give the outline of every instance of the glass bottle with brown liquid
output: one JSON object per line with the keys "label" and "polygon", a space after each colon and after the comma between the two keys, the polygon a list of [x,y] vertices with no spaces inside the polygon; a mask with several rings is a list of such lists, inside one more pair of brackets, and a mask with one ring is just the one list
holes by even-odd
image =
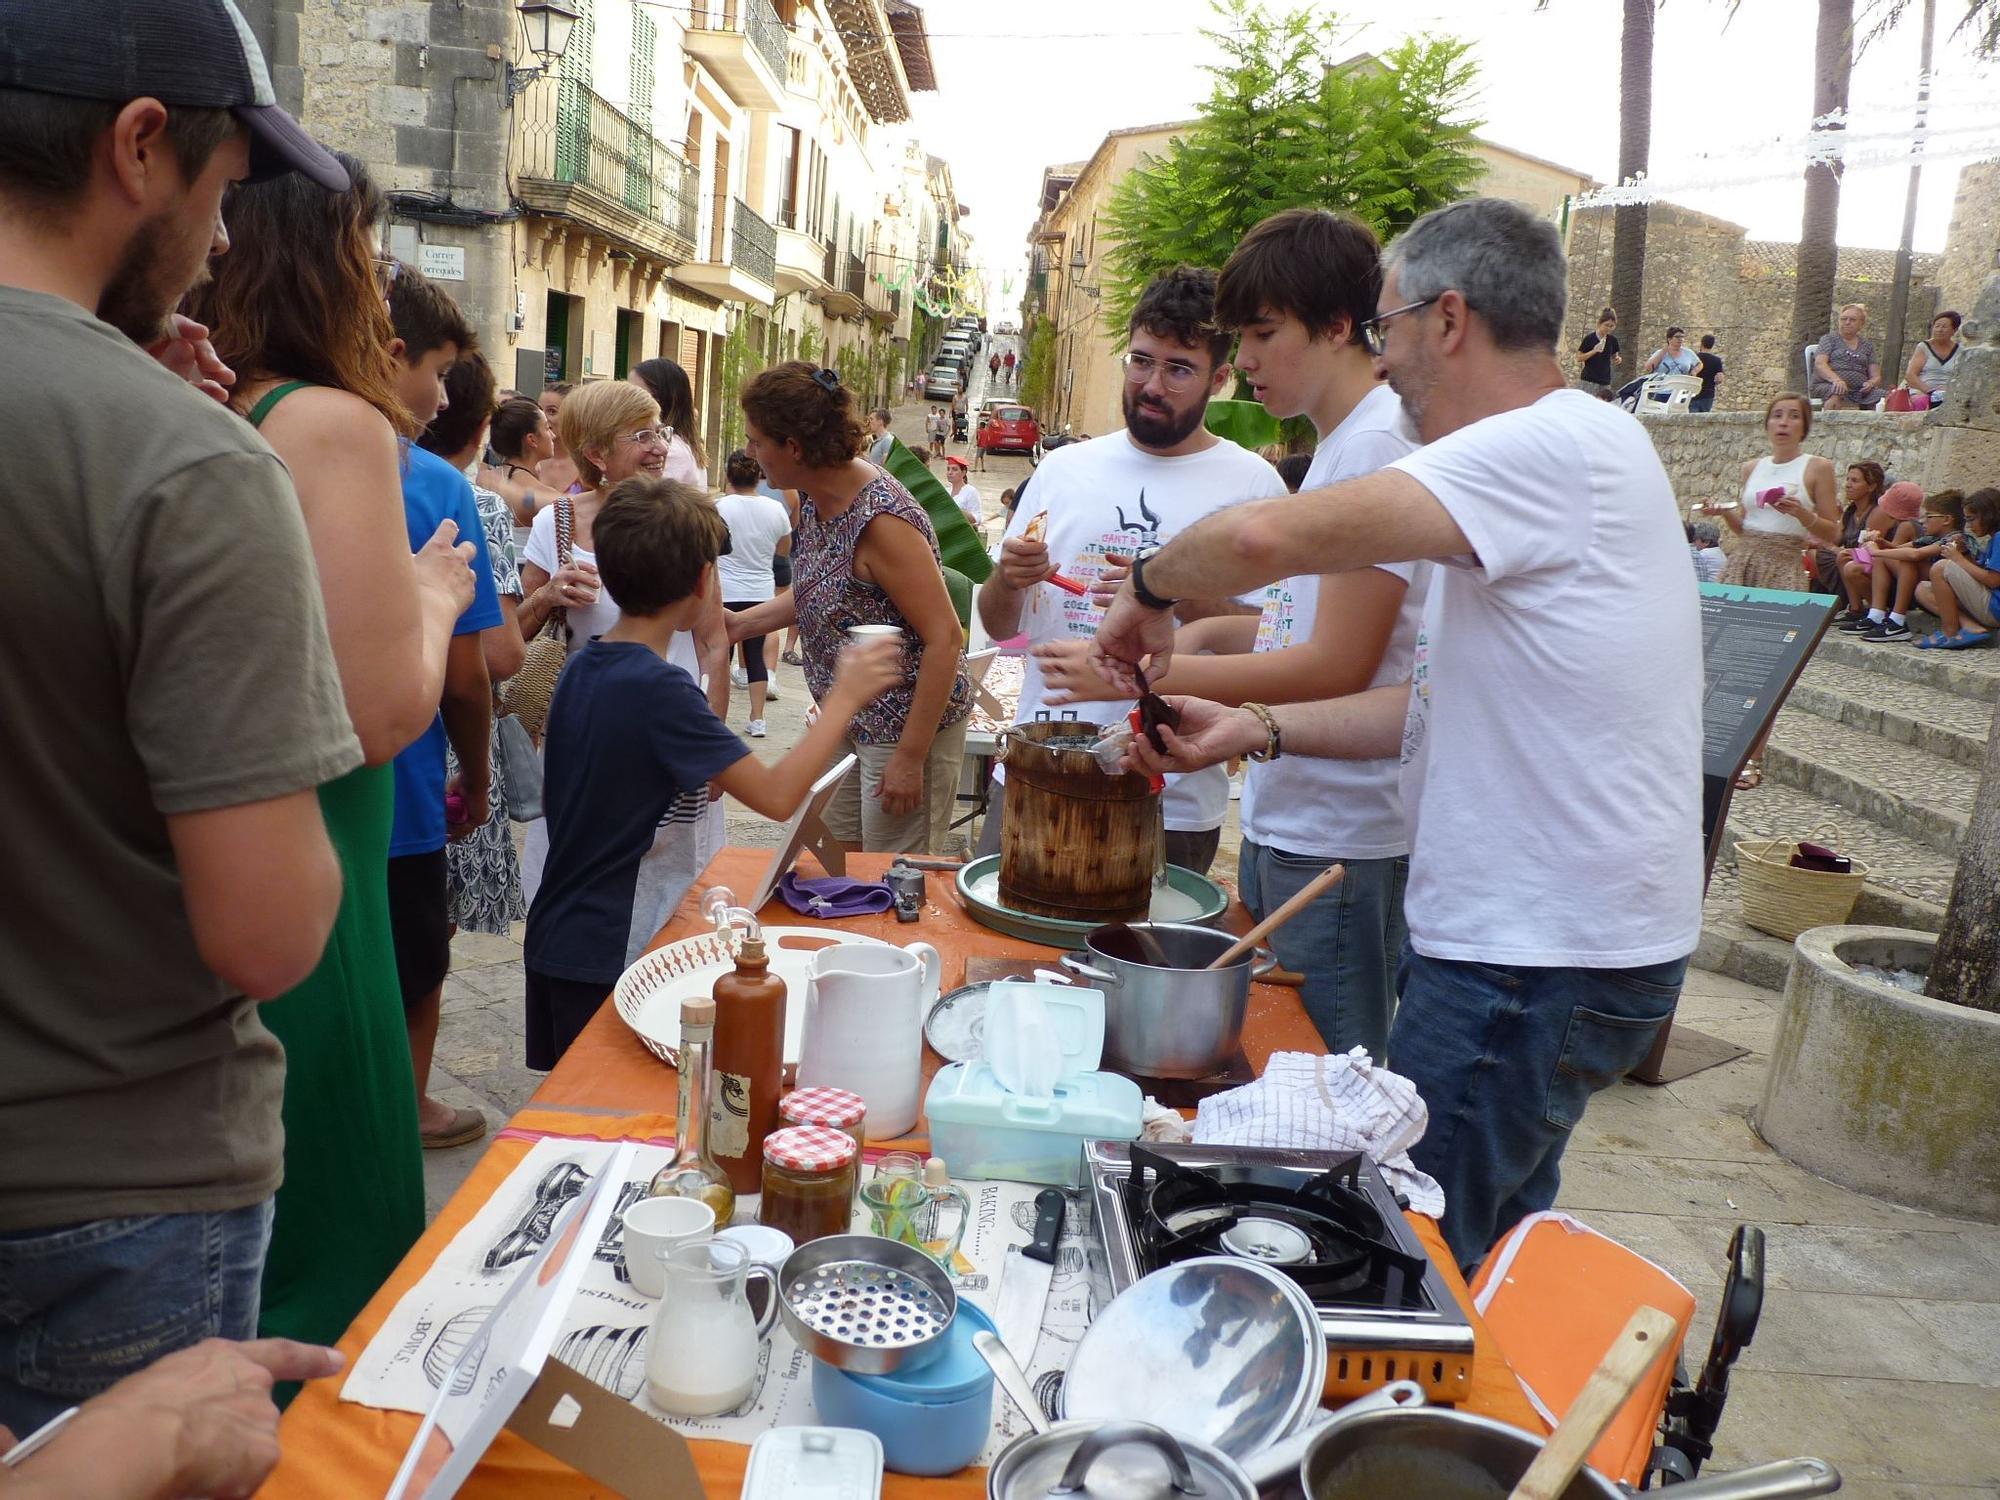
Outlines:
{"label": "glass bottle with brown liquid", "polygon": [[722,975],[712,988],[716,1014],[713,1062],[715,1080],[708,1125],[708,1145],[739,1195],[760,1192],[764,1161],[763,1140],[780,1125],[778,1109],[782,1077],[787,995],[786,983],[771,971],[762,937],[754,932],[744,938],[733,970]]}
{"label": "glass bottle with brown liquid", "polygon": [[651,1195],[699,1198],[714,1211],[717,1228],[728,1226],[734,1214],[735,1193],[728,1174],[714,1159],[705,1137],[714,1092],[710,1060],[716,1009],[714,1000],[697,996],[681,1002],[680,1022],[676,1148],[673,1158],[652,1178]]}

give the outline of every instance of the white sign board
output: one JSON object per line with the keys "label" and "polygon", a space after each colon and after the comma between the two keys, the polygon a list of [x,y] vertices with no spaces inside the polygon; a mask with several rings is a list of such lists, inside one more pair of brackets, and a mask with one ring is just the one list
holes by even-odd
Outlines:
{"label": "white sign board", "polygon": [[433,279],[463,281],[466,277],[467,252],[464,247],[426,243],[419,246],[418,269],[427,277]]}

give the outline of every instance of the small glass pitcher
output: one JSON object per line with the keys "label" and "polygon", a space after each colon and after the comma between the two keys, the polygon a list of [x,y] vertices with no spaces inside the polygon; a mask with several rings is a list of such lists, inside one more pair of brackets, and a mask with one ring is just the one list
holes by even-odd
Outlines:
{"label": "small glass pitcher", "polygon": [[[677,1246],[661,1259],[665,1290],[647,1342],[646,1377],[649,1396],[662,1411],[681,1417],[712,1417],[739,1408],[759,1386],[760,1346],[778,1314],[777,1276],[767,1267],[753,1264],[746,1248],[730,1241],[712,1240]],[[752,1315],[745,1286],[751,1276],[765,1280],[768,1294],[761,1317]]]}
{"label": "small glass pitcher", "polygon": [[[870,1213],[872,1233],[918,1248],[949,1270],[970,1219],[970,1196],[946,1178],[942,1161],[934,1157],[927,1161],[910,1152],[893,1152],[882,1156],[861,1188],[861,1196]],[[947,1235],[941,1225],[953,1203],[958,1210]]]}

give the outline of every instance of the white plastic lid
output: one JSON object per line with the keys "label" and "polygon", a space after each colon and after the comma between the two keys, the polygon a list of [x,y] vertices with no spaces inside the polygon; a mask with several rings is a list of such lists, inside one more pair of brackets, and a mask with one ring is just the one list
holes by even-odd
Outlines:
{"label": "white plastic lid", "polygon": [[1102,1059],[1105,1025],[1105,996],[1094,988],[1063,984],[1044,984],[1013,980],[993,981],[987,999],[985,1034],[990,1041],[1001,1028],[994,1023],[1020,997],[1040,1001],[1061,1053],[1059,1079],[1069,1083],[1097,1070]]}
{"label": "white plastic lid", "polygon": [[753,1445],[741,1495],[743,1500],[879,1500],[884,1462],[881,1442],[873,1433],[856,1429],[825,1427],[780,1427],[761,1434]]}

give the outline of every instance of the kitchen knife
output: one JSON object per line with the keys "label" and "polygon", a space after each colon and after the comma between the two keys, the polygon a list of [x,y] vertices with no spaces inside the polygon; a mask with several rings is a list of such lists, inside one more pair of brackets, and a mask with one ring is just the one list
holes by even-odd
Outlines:
{"label": "kitchen knife", "polygon": [[1036,1217],[1030,1243],[1009,1251],[1004,1265],[996,1314],[997,1331],[1002,1341],[1024,1371],[1029,1369],[1040,1333],[1064,1223],[1066,1200],[1062,1190],[1050,1187],[1037,1194],[1035,1201]]}

